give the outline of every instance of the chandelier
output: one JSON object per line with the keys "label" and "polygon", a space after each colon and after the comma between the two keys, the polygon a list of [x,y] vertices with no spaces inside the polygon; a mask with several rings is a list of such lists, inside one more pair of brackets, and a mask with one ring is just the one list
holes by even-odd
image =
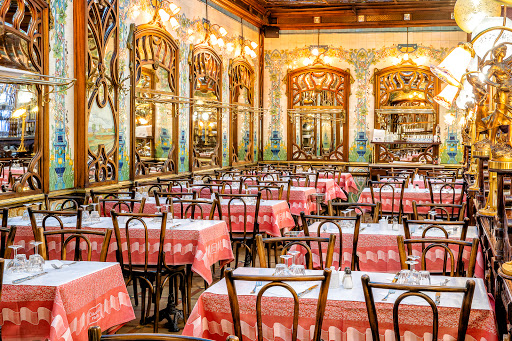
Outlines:
{"label": "chandelier", "polygon": [[205,18],[203,18],[202,23],[203,32],[197,32],[192,27],[188,29],[188,41],[193,44],[207,44],[213,47],[216,46],[222,48],[226,45],[223,38],[227,35],[227,30],[223,27],[217,24],[212,24],[208,17],[208,0],[205,0]]}

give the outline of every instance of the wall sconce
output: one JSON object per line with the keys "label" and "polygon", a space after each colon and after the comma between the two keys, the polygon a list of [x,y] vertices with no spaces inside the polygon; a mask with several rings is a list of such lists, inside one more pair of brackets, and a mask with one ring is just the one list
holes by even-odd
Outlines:
{"label": "wall sconce", "polygon": [[170,23],[173,30],[179,27],[179,23],[176,18],[176,16],[182,9],[172,2],[168,0],[158,1],[158,0],[152,3],[155,6],[156,10],[152,20],[151,20],[150,24],[154,24],[156,23],[165,24],[166,22]]}

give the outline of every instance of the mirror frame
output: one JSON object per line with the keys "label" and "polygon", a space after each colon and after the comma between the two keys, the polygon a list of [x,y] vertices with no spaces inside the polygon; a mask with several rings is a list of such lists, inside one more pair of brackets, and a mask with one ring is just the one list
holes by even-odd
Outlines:
{"label": "mirror frame", "polygon": [[[161,172],[151,174],[136,150],[135,124],[136,88],[137,82],[139,81],[143,66],[151,65],[153,71],[157,71],[160,67],[164,68],[169,74],[168,83],[172,96],[179,96],[179,45],[167,30],[157,22],[156,24],[144,24],[136,26],[131,24],[131,35],[132,39],[129,44],[130,54],[131,87],[130,88],[130,114],[131,158],[130,162],[131,168],[131,178],[135,179],[164,174],[177,174],[177,153],[179,121],[177,117],[178,108],[176,103],[172,104],[173,109],[172,118],[172,134],[171,138],[172,144]],[[146,49],[141,49],[141,44],[148,44],[152,48]],[[157,129],[153,123],[153,133]]]}
{"label": "mirror frame", "polygon": [[[294,109],[294,98],[301,95],[304,91],[315,91],[318,89],[328,91],[333,93],[338,97],[342,97],[342,102],[339,106],[343,106],[345,119],[342,125],[340,121],[336,121],[336,125],[334,130],[337,138],[342,140],[328,156],[324,157],[313,157],[302,150],[295,140],[294,127],[294,118],[287,115],[288,124],[287,135],[287,154],[288,160],[312,160],[348,161],[349,153],[349,102],[351,78],[349,69],[345,70],[320,63],[310,66],[308,66],[288,71],[285,79],[286,81],[287,109]],[[313,74],[319,75],[324,74],[331,74],[343,80],[342,83],[334,88],[332,82],[325,84],[323,79],[317,85],[312,78],[308,79],[315,84],[310,84],[304,89],[297,78]],[[343,127],[343,136],[340,136],[340,131]]]}
{"label": "mirror frame", "polygon": [[[200,89],[196,87],[199,78],[206,77],[211,85],[211,89],[217,98],[217,102],[222,103],[222,76],[223,72],[222,59],[211,46],[204,44],[195,45],[191,51],[191,55],[189,60],[190,72],[190,97],[194,98],[195,91]],[[217,142],[216,163],[208,166],[201,167],[195,157],[193,141],[193,120],[194,106],[191,105],[189,119],[189,162],[191,171],[204,170],[222,167],[222,116],[220,107],[217,110]]]}
{"label": "mirror frame", "polygon": [[[50,20],[49,7],[45,1],[37,0],[5,0],[0,8],[0,25],[4,28],[4,33],[9,33],[26,42],[29,51],[19,51],[14,49],[7,38],[0,41],[0,50],[3,54],[0,60],[0,65],[12,68],[24,69],[44,75],[49,75],[49,24]],[[49,138],[43,138],[49,136],[49,123],[48,118],[49,106],[45,98],[47,94],[47,86],[35,85],[39,110],[37,116],[34,143],[34,155],[28,165],[27,171],[14,186],[11,192],[0,192],[0,198],[6,198],[24,196],[48,192],[49,188],[49,159],[48,155],[49,149]],[[16,53],[27,54],[33,67],[20,64],[20,59],[16,58]],[[26,24],[25,12],[30,10],[30,27],[21,27]],[[17,3],[13,14],[12,3]],[[23,191],[24,186],[28,186],[28,190]],[[8,17],[12,22],[6,22]]]}
{"label": "mirror frame", "polygon": [[[245,58],[239,56],[231,60],[230,64],[229,75],[230,105],[238,103],[240,92],[243,88],[247,89],[249,106],[254,109],[255,75],[255,71]],[[254,151],[255,145],[254,141],[255,123],[254,125],[255,116],[254,112],[249,112],[250,126],[250,136],[248,152],[246,157],[243,161],[238,159],[238,151],[233,144],[238,140],[238,116],[232,108],[230,111],[230,123],[232,127],[230,130],[230,140],[229,157],[231,166],[247,164],[254,162]]]}

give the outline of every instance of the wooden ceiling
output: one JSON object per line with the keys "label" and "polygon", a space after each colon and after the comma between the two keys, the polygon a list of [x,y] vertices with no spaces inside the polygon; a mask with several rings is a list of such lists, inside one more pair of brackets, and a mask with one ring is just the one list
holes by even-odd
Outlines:
{"label": "wooden ceiling", "polygon": [[366,0],[362,1],[358,0],[209,0],[250,22],[258,27],[267,26],[275,26],[283,30],[311,29],[324,28],[365,28],[419,26],[452,26],[456,25],[452,15],[455,0]]}

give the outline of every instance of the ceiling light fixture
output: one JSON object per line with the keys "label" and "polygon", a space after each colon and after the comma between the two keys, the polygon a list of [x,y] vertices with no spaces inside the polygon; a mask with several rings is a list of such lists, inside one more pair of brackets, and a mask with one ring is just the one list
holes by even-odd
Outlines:
{"label": "ceiling light fixture", "polygon": [[227,30],[223,27],[217,24],[212,24],[208,18],[208,0],[205,0],[205,17],[202,21],[202,26],[204,30],[204,35],[193,30],[188,29],[188,41],[192,43],[200,44],[205,43],[213,47],[216,45],[222,48],[226,45],[223,38],[228,34]]}

